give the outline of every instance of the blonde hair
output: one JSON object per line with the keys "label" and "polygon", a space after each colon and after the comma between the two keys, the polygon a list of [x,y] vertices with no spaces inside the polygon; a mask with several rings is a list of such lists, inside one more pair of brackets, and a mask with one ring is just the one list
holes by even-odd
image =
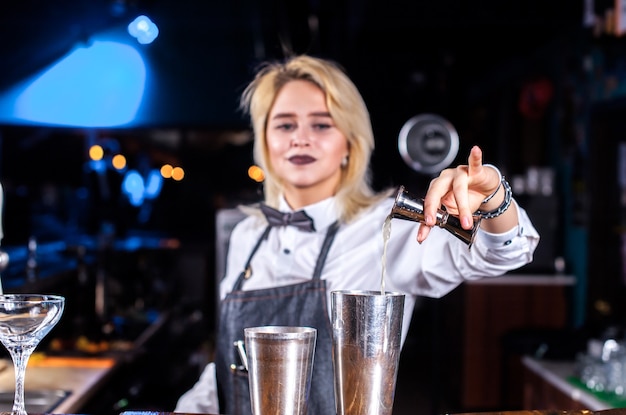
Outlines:
{"label": "blonde hair", "polygon": [[262,65],[251,83],[247,86],[242,95],[240,105],[242,109],[250,115],[254,136],[254,161],[265,171],[264,191],[265,201],[268,205],[276,207],[282,194],[283,185],[270,164],[266,139],[267,118],[276,97],[281,88],[290,81],[305,80],[314,83],[325,93],[327,107],[337,127],[348,140],[349,152],[349,161],[343,169],[339,187],[336,195],[340,209],[339,216],[342,221],[349,222],[363,209],[372,205],[382,198],[387,196],[389,192],[377,193],[371,188],[371,174],[369,163],[374,146],[374,138],[368,110],[359,91],[340,66],[331,61],[304,55],[289,58],[283,62],[267,62]]}

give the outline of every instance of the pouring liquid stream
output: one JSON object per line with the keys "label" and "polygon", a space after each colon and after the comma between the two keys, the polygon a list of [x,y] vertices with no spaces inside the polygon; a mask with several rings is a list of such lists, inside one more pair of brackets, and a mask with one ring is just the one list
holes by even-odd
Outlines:
{"label": "pouring liquid stream", "polygon": [[390,238],[391,232],[391,225],[392,215],[388,215],[383,224],[382,230],[383,242],[383,252],[381,262],[382,262],[381,283],[381,295],[385,295],[385,288],[386,266],[387,246]]}

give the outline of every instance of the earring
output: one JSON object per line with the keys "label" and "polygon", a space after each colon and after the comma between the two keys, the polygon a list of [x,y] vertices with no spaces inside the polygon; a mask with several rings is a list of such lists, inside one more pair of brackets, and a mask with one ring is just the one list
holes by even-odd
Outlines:
{"label": "earring", "polygon": [[341,167],[344,168],[348,165],[348,156],[346,156],[342,159],[341,163]]}

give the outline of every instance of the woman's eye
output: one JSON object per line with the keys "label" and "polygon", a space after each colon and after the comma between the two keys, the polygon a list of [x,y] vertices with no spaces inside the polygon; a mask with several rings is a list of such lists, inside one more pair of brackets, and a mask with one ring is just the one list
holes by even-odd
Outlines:
{"label": "woman's eye", "polygon": [[317,123],[313,125],[313,128],[317,130],[325,130],[330,128],[333,126],[329,123]]}
{"label": "woman's eye", "polygon": [[291,131],[295,129],[296,128],[295,124],[291,123],[285,123],[281,124],[276,125],[276,129],[286,131]]}

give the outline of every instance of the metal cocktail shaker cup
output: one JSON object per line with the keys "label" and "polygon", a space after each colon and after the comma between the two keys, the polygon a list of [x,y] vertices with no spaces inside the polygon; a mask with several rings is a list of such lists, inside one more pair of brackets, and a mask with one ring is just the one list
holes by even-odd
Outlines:
{"label": "metal cocktail shaker cup", "polygon": [[308,327],[267,326],[245,328],[244,332],[248,366],[251,403],[251,407],[253,415],[307,415],[308,404],[317,335],[317,329]]}
{"label": "metal cocktail shaker cup", "polygon": [[373,291],[348,291],[332,291],[331,299],[333,338],[333,359],[336,406],[336,415],[391,415],[392,411],[401,345],[401,338],[405,295],[400,293]]}

